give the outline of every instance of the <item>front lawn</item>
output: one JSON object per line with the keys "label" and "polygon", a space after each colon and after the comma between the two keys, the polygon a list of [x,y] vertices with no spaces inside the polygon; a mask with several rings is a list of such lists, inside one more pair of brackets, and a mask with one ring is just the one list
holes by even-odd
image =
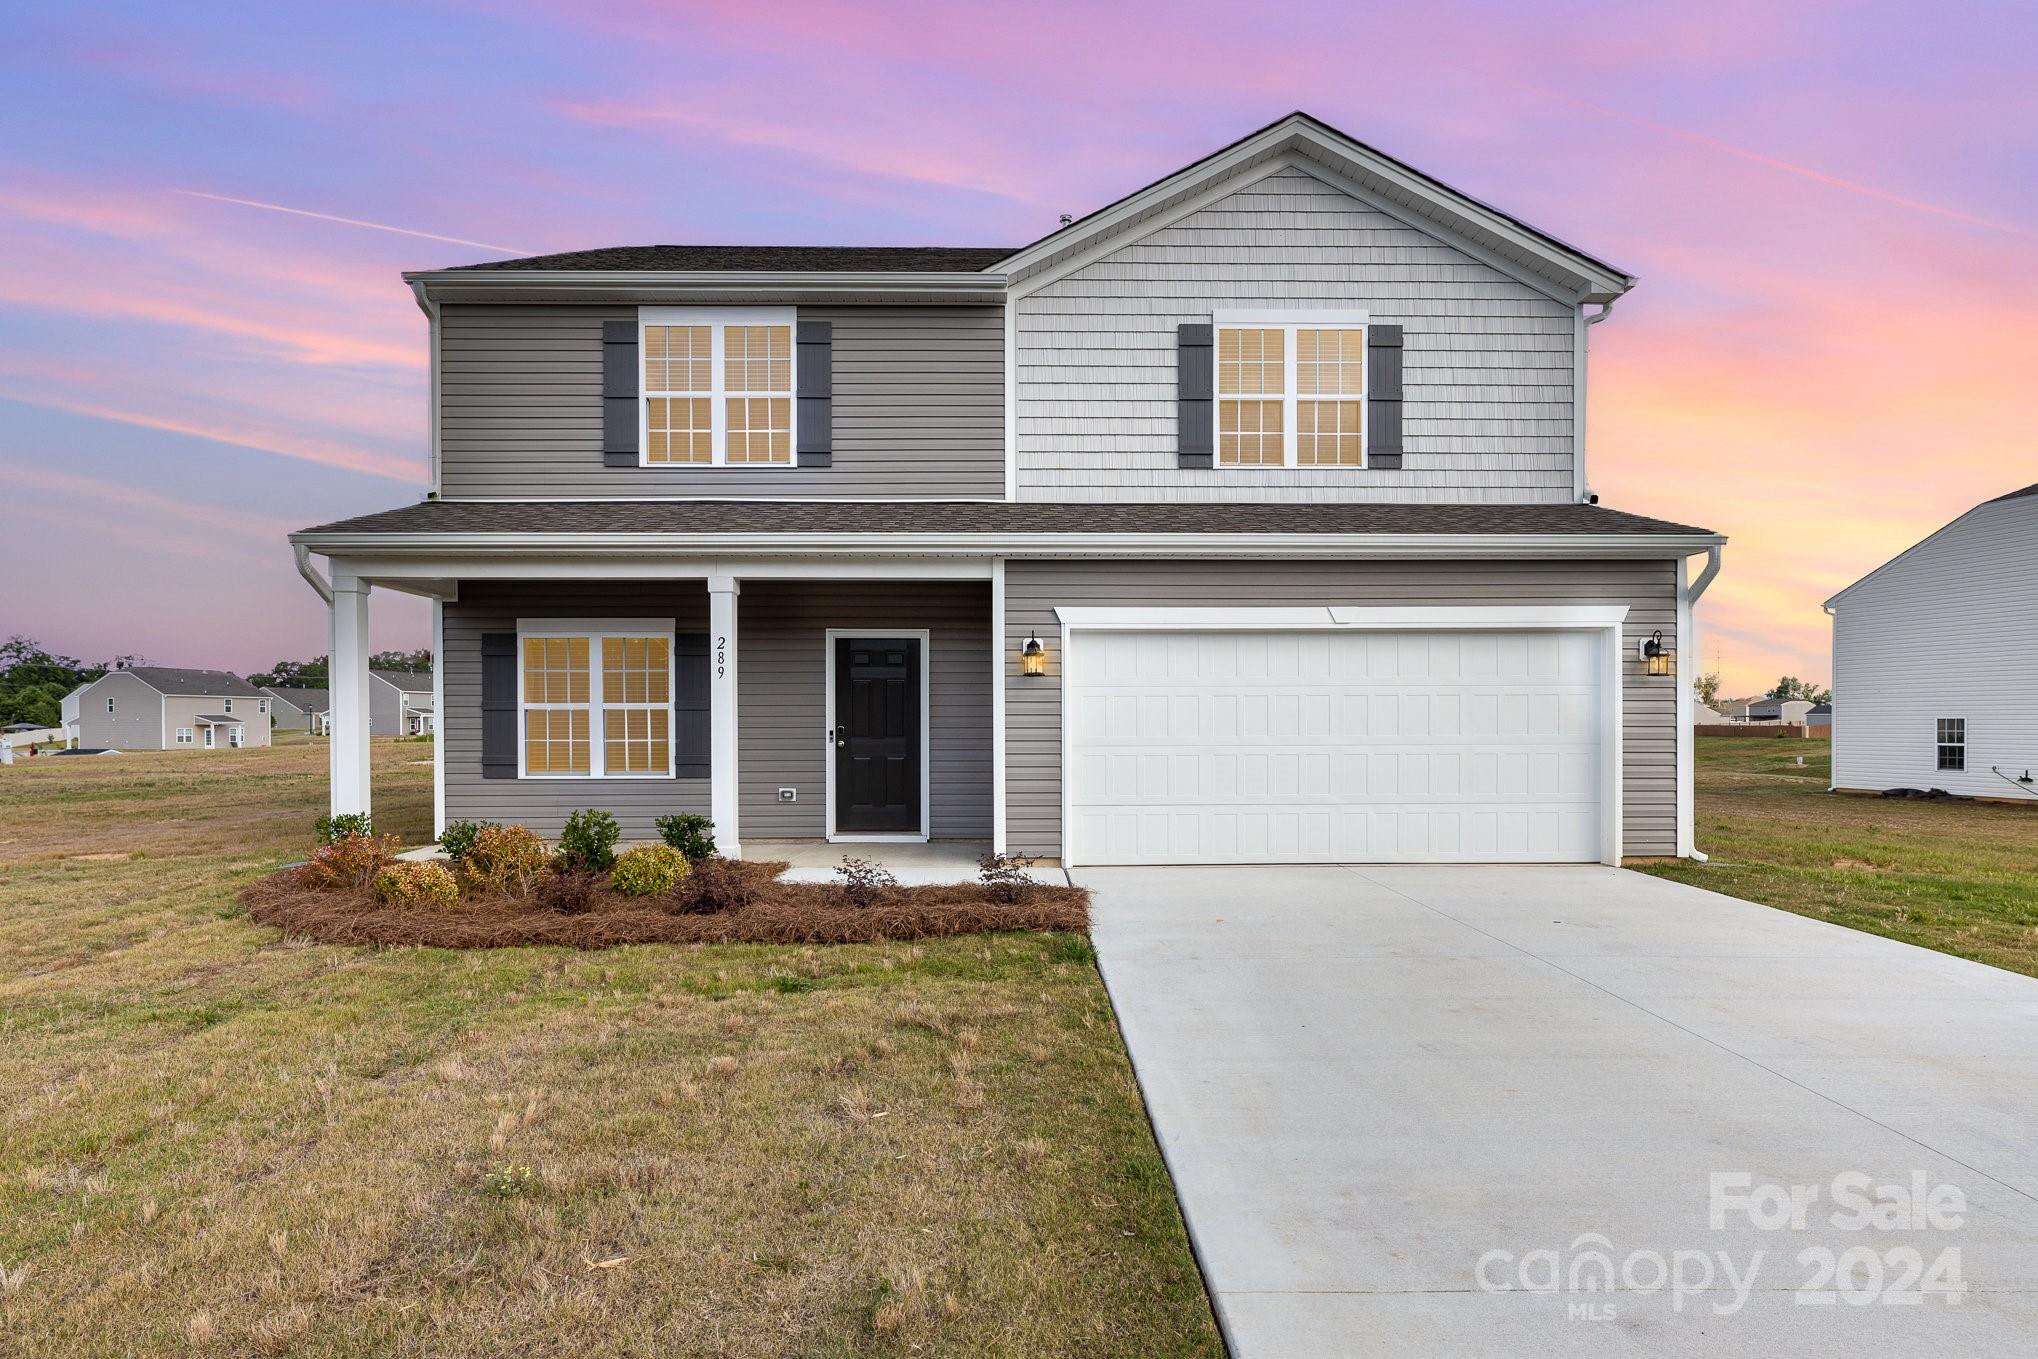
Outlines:
{"label": "front lawn", "polygon": [[[1206,1301],[1086,940],[1071,934],[979,935],[909,944],[386,951],[288,943],[240,913],[237,889],[304,851],[324,791],[322,742],[259,750],[34,760],[0,773],[0,1353],[28,1356],[186,1353],[319,1355],[1221,1355]],[[378,741],[375,750],[379,827],[424,839],[429,813],[429,745]]]}
{"label": "front lawn", "polygon": [[1712,862],[1648,865],[1643,871],[2038,977],[2038,798],[2029,806],[1882,799],[1829,795],[1830,743],[1826,740],[1701,738],[1696,741],[1697,843]]}

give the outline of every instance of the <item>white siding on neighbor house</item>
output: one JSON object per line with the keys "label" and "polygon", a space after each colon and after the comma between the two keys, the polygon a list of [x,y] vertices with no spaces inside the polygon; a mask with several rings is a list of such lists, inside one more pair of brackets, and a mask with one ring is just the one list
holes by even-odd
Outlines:
{"label": "white siding on neighbor house", "polygon": [[[1016,302],[1017,493],[1020,499],[1569,501],[1573,496],[1573,380],[1576,310],[1476,258],[1365,203],[1294,165],[1284,167]],[[1404,464],[1402,470],[1183,470],[1177,468],[1176,326],[1209,321],[1218,309],[1364,309],[1374,321],[1404,326]]]}
{"label": "white siding on neighbor house", "polygon": [[[2030,769],[2038,774],[2038,494],[1983,505],[1847,591],[1834,607],[1833,787],[1849,789],[1938,788],[1963,795],[2037,799],[1989,770],[1998,765],[2014,779]],[[1936,724],[1939,718],[1964,718],[1968,746],[1964,772],[1937,769]]]}

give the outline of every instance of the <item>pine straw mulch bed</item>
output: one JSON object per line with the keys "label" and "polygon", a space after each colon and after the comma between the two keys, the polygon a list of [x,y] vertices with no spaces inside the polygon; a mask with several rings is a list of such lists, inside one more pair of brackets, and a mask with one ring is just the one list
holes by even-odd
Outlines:
{"label": "pine straw mulch bed", "polygon": [[310,885],[294,867],[249,883],[240,896],[252,919],[293,936],[331,944],[471,948],[554,945],[591,949],[646,943],[851,943],[917,939],[995,931],[1086,931],[1088,892],[1082,888],[1042,884],[1029,889],[1018,903],[996,902],[978,883],[891,889],[875,905],[859,906],[843,903],[836,885],[778,882],[785,863],[740,861],[755,880],[755,899],[746,907],[710,914],[683,913],[673,899],[624,896],[603,886],[588,893],[585,910],[566,914],[547,905],[541,892],[527,897],[464,898],[453,907],[385,905],[367,888],[338,891]]}

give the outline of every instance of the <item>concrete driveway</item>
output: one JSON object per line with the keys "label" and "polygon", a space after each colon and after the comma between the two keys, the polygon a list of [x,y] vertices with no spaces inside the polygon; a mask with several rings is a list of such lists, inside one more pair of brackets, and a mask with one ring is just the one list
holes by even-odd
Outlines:
{"label": "concrete driveway", "polygon": [[[1100,961],[1228,1339],[1239,1359],[1357,1355],[2001,1355],[2038,1353],[2038,981],[1637,874],[1605,868],[1088,869]],[[1859,1221],[1885,1184],[1908,1212]],[[1965,1285],[1957,1304],[1938,1287]]]}

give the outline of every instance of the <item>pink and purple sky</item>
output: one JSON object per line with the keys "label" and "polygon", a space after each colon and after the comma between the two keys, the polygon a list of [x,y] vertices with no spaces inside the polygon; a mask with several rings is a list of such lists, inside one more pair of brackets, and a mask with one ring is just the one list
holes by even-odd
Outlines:
{"label": "pink and purple sky", "polygon": [[[1094,6],[532,3],[10,6],[0,30],[0,628],[84,657],[139,651],[160,663],[251,668],[324,650],[323,613],[281,541],[291,527],[414,500],[426,478],[425,326],[397,272],[515,254],[645,242],[1001,245],[1022,243],[1298,107],[1640,275],[1642,284],[1592,336],[1591,481],[1608,505],[1710,525],[1732,536],[1725,573],[1702,605],[1703,661],[1735,693],[1761,692],[1780,673],[1828,677],[1824,597],[1977,502],[2038,479],[2038,20],[2029,6],[1973,4],[1396,4]],[[423,606],[378,595],[376,645],[424,643]]]}

